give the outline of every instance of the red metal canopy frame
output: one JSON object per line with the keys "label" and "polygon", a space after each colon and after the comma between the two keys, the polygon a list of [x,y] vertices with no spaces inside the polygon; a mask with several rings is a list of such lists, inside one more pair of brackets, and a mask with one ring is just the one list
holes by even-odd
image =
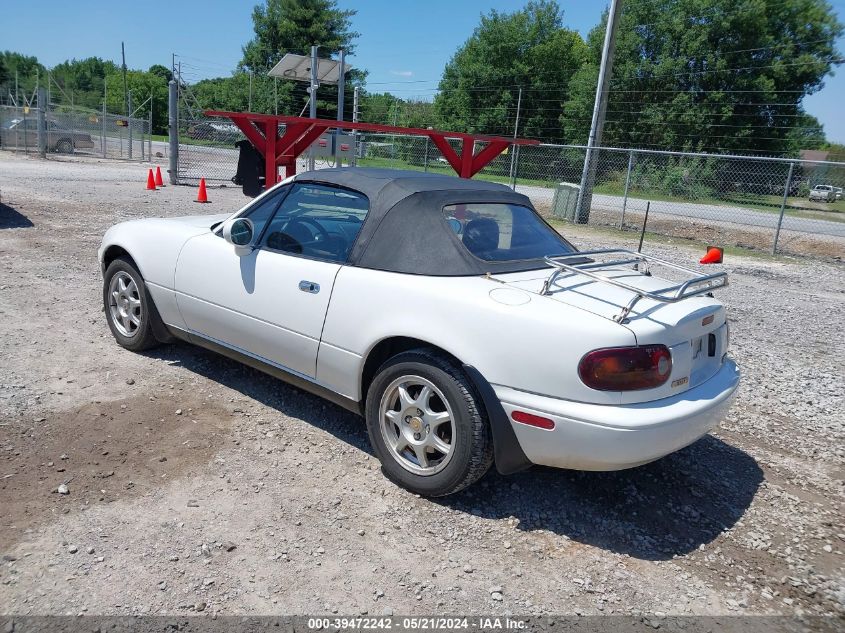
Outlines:
{"label": "red metal canopy frame", "polygon": [[[537,145],[539,141],[534,140],[475,135],[429,129],[409,128],[367,123],[357,123],[324,119],[276,115],[208,110],[204,113],[209,116],[226,117],[232,120],[265,159],[265,186],[269,188],[277,182],[278,167],[285,166],[286,177],[296,174],[296,159],[327,130],[332,128],[429,137],[460,178],[470,178],[488,164],[510,145]],[[448,142],[448,138],[461,139],[460,154]],[[475,143],[483,143],[484,147],[475,152]],[[279,135],[279,125],[284,125],[284,133]]]}

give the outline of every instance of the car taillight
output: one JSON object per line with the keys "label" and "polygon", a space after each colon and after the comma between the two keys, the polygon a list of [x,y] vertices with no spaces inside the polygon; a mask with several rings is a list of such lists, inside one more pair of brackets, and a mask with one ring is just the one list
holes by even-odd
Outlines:
{"label": "car taillight", "polygon": [[586,354],[580,361],[578,370],[580,378],[587,386],[597,390],[608,391],[624,391],[654,388],[664,384],[671,374],[672,365],[671,354],[665,345],[649,345],[645,346],[599,349]]}

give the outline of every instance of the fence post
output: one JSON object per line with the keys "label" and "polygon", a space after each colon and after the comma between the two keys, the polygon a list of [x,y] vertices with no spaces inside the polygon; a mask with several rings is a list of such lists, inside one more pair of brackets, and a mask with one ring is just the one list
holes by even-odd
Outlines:
{"label": "fence post", "polygon": [[102,155],[105,159],[107,155],[106,138],[106,125],[107,119],[106,106],[106,102],[104,98],[103,105],[102,117],[101,136],[101,141]]}
{"label": "fence post", "polygon": [[133,129],[132,123],[133,119],[132,114],[132,91],[130,90],[127,95],[128,101],[128,115],[127,119],[128,131],[128,158],[131,160],[133,157]]}
{"label": "fence post", "polygon": [[512,151],[509,178],[510,182],[509,183],[510,188],[515,191],[518,168],[519,156],[519,145],[511,144],[510,149],[511,153]]}
{"label": "fence post", "polygon": [[44,87],[39,87],[37,91],[37,101],[38,105],[37,122],[37,135],[38,153],[41,158],[46,158],[47,145],[46,114],[47,108],[46,91]]}
{"label": "fence post", "polygon": [[169,179],[171,184],[177,184],[178,178],[178,153],[179,149],[178,118],[178,85],[175,80],[171,79],[168,86],[169,90],[168,111],[169,158],[168,169]]}
{"label": "fence post", "polygon": [[634,150],[630,150],[624,192],[620,224],[620,229],[624,229],[624,221],[629,191],[630,181],[632,171],[634,155]]}
{"label": "fence post", "polygon": [[148,138],[148,158],[149,162],[152,162],[152,127],[153,123],[152,100],[152,95],[151,97],[151,101],[149,117]]}
{"label": "fence post", "polygon": [[424,163],[424,171],[427,172],[428,170],[429,148],[430,139],[427,135],[426,138],[425,144]]}
{"label": "fence post", "polygon": [[790,164],[783,197],[778,220],[775,232],[773,244],[772,253],[774,255],[776,254],[779,237],[784,217],[785,209],[791,186],[795,163],[790,161]]}

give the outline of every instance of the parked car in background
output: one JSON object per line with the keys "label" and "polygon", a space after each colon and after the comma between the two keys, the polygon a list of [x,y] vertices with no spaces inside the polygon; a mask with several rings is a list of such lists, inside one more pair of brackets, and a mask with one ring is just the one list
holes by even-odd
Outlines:
{"label": "parked car in background", "polygon": [[[537,214],[528,198],[500,184],[409,171],[344,168],[308,172],[286,179],[232,215],[140,219],[109,228],[99,248],[105,317],[118,345],[137,352],[164,341],[180,339],[215,350],[324,397],[364,417],[373,449],[389,479],[420,495],[439,496],[457,492],[480,478],[493,463],[504,474],[536,464],[585,470],[617,470],[647,463],[691,444],[721,422],[739,382],[739,371],[727,352],[729,336],[725,308],[710,292],[727,284],[725,271],[705,274],[626,250],[580,252]],[[660,265],[688,275],[684,282],[668,281],[654,274]]]}
{"label": "parked car in background", "polygon": [[828,185],[817,185],[809,192],[809,200],[811,201],[834,202],[837,198],[835,188]]}
{"label": "parked car in background", "polygon": [[[54,120],[47,120],[46,124],[47,128],[47,151],[62,153],[71,153],[75,150],[94,148],[94,143],[90,134],[74,131]],[[0,128],[0,146],[10,148],[38,148],[38,122],[35,116],[27,118],[10,120]]]}
{"label": "parked car in background", "polygon": [[843,188],[841,187],[833,187],[833,189],[835,193],[835,199],[838,200],[842,199],[843,195]]}
{"label": "parked car in background", "polygon": [[244,137],[239,129],[233,124],[203,122],[194,124],[189,127],[187,131],[188,137],[196,140],[205,141],[212,141],[229,143],[233,143]]}

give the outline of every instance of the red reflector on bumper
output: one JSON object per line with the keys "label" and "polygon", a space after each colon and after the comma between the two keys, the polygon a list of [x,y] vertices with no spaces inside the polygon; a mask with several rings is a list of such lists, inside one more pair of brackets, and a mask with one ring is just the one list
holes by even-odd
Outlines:
{"label": "red reflector on bumper", "polygon": [[512,419],[516,422],[548,430],[552,430],[555,426],[554,422],[550,419],[525,412],[519,411],[513,411],[511,414]]}

